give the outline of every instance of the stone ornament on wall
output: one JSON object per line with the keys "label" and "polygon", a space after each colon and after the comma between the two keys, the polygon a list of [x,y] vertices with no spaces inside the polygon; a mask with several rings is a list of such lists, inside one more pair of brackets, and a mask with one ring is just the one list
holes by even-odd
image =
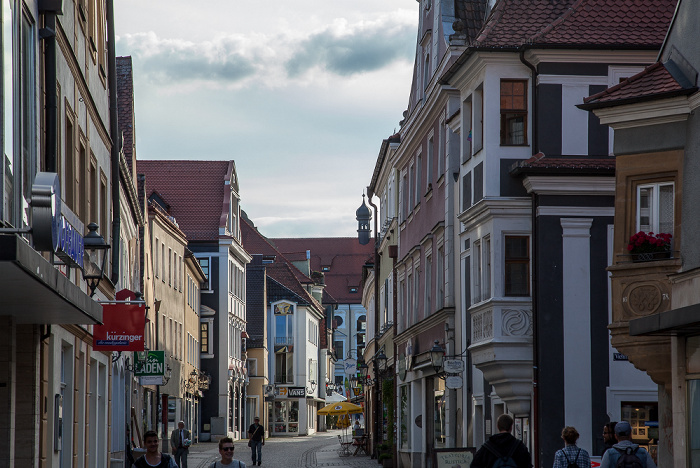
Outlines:
{"label": "stone ornament on wall", "polygon": [[472,343],[476,343],[493,338],[493,311],[489,309],[477,313],[472,316]]}
{"label": "stone ornament on wall", "polygon": [[531,336],[533,331],[532,328],[532,311],[524,309],[504,309],[502,312],[502,332],[503,336]]}
{"label": "stone ornament on wall", "polygon": [[626,314],[637,317],[646,316],[664,311],[668,309],[670,304],[670,297],[669,292],[663,283],[657,282],[643,282],[629,284],[625,289],[622,296],[622,301]]}

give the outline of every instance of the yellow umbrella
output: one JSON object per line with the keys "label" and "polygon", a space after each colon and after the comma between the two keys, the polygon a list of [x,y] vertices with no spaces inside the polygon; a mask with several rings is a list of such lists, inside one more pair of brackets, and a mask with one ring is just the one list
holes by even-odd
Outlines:
{"label": "yellow umbrella", "polygon": [[333,403],[324,407],[316,412],[320,415],[334,415],[357,414],[363,412],[363,408],[358,405],[345,401],[343,402]]}
{"label": "yellow umbrella", "polygon": [[349,414],[344,414],[339,417],[337,424],[336,424],[338,428],[344,429],[350,427],[352,423],[351,422],[351,418]]}

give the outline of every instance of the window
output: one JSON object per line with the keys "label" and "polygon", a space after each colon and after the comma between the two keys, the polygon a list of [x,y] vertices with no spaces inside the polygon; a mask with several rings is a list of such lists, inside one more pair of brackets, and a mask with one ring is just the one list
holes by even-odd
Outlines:
{"label": "window", "polygon": [[444,246],[440,246],[438,249],[436,261],[436,282],[435,282],[437,290],[436,293],[436,310],[442,310],[444,303],[444,289],[445,283],[444,279],[445,275],[444,266]]}
{"label": "window", "polygon": [[172,285],[172,272],[173,268],[172,261],[172,257],[173,257],[171,248],[169,248],[168,251],[168,258],[167,256],[168,262],[168,285]]}
{"label": "window", "polygon": [[201,267],[204,273],[205,279],[205,281],[202,287],[202,290],[210,290],[209,285],[210,283],[209,280],[210,260],[207,256],[206,258],[199,258],[200,267]]}
{"label": "window", "polygon": [[491,298],[491,245],[489,237],[485,237],[483,241],[482,250],[482,260],[484,265],[482,269],[483,271],[482,294],[483,300]]}
{"label": "window", "polygon": [[478,153],[483,147],[483,83],[476,88],[473,94],[473,101],[472,108],[473,112],[472,129],[472,138],[471,143],[473,154]]}
{"label": "window", "polygon": [[437,166],[437,177],[438,179],[443,176],[445,168],[446,147],[449,128],[445,123],[443,118],[441,119],[439,125],[438,157]]}
{"label": "window", "polygon": [[472,136],[473,132],[472,117],[472,96],[470,95],[463,101],[461,110],[462,126],[463,129],[462,134],[462,150],[461,163],[464,163],[470,159],[472,155]]}
{"label": "window", "polygon": [[98,183],[97,162],[93,154],[91,158],[89,177],[89,190],[90,196],[88,200],[90,213],[89,220],[91,222],[99,223]]}
{"label": "window", "polygon": [[424,317],[428,317],[432,311],[432,255],[426,255],[425,278],[425,285],[424,308]]}
{"label": "window", "polygon": [[100,198],[101,220],[100,229],[99,231],[105,239],[106,242],[109,237],[110,227],[109,218],[110,220],[108,189],[107,179],[104,172],[100,171]]}
{"label": "window", "polygon": [[474,258],[474,268],[473,277],[474,281],[473,288],[473,303],[481,302],[482,298],[482,258],[481,241],[475,241],[473,245],[472,251]]}
{"label": "window", "polygon": [[505,296],[529,296],[529,238],[526,236],[505,236]]}
{"label": "window", "polygon": [[407,215],[415,207],[416,193],[416,189],[415,185],[416,179],[415,170],[415,166],[416,165],[412,164],[409,169],[409,178],[408,185],[409,183],[408,202],[408,208]]}
{"label": "window", "polygon": [[65,167],[65,180],[62,181],[65,187],[64,190],[64,201],[68,207],[72,210],[74,209],[74,203],[75,195],[74,191],[75,177],[74,142],[74,130],[72,117],[67,109],[67,114],[65,121]]}
{"label": "window", "polygon": [[85,139],[80,130],[81,137],[79,146],[78,189],[78,204],[79,210],[77,213],[83,222],[87,222],[89,214],[88,196],[89,192],[88,181],[89,174],[86,145]]}
{"label": "window", "polygon": [[426,192],[430,190],[432,186],[433,175],[434,143],[434,137],[431,135],[428,140],[426,152]]}
{"label": "window", "polygon": [[417,206],[420,202],[421,198],[422,178],[422,155],[419,153],[416,160],[416,169],[415,192],[415,199],[414,204]]}
{"label": "window", "polygon": [[674,185],[671,181],[662,183],[646,184],[637,186],[637,198],[636,227],[637,231],[673,234],[674,226]]}
{"label": "window", "polygon": [[337,359],[340,360],[344,359],[344,342],[342,341],[335,341],[334,344],[334,348],[336,356]]}
{"label": "window", "polygon": [[209,325],[210,325],[208,321],[201,321],[200,324],[200,349],[202,354],[209,354]]}
{"label": "window", "polygon": [[156,238],[155,243],[155,272],[155,276],[156,278],[160,277],[160,268],[159,257],[160,259],[159,250],[159,242],[158,238]]}
{"label": "window", "polygon": [[501,80],[500,108],[501,116],[501,145],[527,145],[527,118],[528,114],[527,103],[527,80]]}

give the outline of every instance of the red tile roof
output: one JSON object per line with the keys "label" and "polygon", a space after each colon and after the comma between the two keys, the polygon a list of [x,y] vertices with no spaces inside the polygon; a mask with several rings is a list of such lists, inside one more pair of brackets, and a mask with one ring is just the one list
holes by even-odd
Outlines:
{"label": "red tile roof", "polygon": [[658,48],[662,44],[676,5],[676,0],[500,0],[495,5],[490,16],[473,45],[477,47],[498,48],[517,48],[523,45],[562,45],[599,47],[604,46],[632,46],[636,48]]}
{"label": "red tile roof", "polygon": [[697,88],[693,86],[685,87],[674,78],[665,66],[660,61],[648,67],[641,72],[629,78],[614,86],[594,95],[584,98],[584,104],[577,106],[583,109],[593,109],[650,100],[658,98],[667,98],[677,95],[693,93]]}
{"label": "red tile roof", "polygon": [[[293,292],[305,302],[315,305],[322,311],[322,305],[309,294],[303,285],[314,282],[296,267],[281,253],[252,225],[248,219],[243,218],[241,224],[241,234],[242,244],[248,253],[253,254],[259,254],[265,256],[275,256],[275,262],[265,264],[267,276],[273,279],[283,286]],[[329,297],[329,301],[333,301],[333,297]]]}
{"label": "red tile roof", "polygon": [[221,222],[224,206],[228,207],[228,187],[225,183],[234,161],[221,161],[141,160],[137,160],[137,173],[146,175],[145,186],[146,195],[150,196],[155,190],[170,206],[170,215],[174,217],[181,229],[187,236],[189,241],[210,241],[219,239],[219,228],[223,226]]}
{"label": "red tile roof", "polygon": [[[365,245],[360,245],[357,238],[274,238],[270,239],[284,255],[291,260],[302,260],[306,258],[306,250],[310,251],[310,262],[312,271],[320,271],[324,273],[327,291],[341,304],[360,304],[362,297],[362,267],[365,263],[373,261],[374,249],[372,243]],[[350,287],[358,287],[356,294],[350,292]],[[329,271],[323,271],[323,267],[329,267]]]}
{"label": "red tile roof", "polygon": [[614,174],[615,166],[615,157],[603,158],[563,157],[549,158],[542,153],[538,153],[530,158],[516,163],[511,168],[511,174],[516,175],[535,172],[558,173],[566,173],[574,175],[582,175],[594,173],[603,175],[607,173]]}
{"label": "red tile roof", "polygon": [[[257,254],[265,256],[274,256],[277,262],[282,262],[291,264],[291,260],[286,257],[264,236],[256,228],[246,217],[243,217],[241,224],[241,238],[242,244],[245,250],[252,255]],[[303,284],[314,283],[311,279],[292,264],[296,279]]]}

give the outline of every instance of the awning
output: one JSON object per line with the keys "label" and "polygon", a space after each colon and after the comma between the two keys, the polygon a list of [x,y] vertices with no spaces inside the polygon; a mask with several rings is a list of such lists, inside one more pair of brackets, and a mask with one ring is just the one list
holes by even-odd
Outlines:
{"label": "awning", "polygon": [[100,324],[102,320],[102,307],[65,276],[16,234],[6,235],[0,235],[0,294],[2,304],[0,314],[12,316],[17,323],[30,324],[75,324],[79,325]]}
{"label": "awning", "polygon": [[630,336],[656,335],[657,336],[677,336],[700,335],[700,304],[694,304],[689,306],[683,307],[652,315],[635,319],[629,321],[629,332]]}

